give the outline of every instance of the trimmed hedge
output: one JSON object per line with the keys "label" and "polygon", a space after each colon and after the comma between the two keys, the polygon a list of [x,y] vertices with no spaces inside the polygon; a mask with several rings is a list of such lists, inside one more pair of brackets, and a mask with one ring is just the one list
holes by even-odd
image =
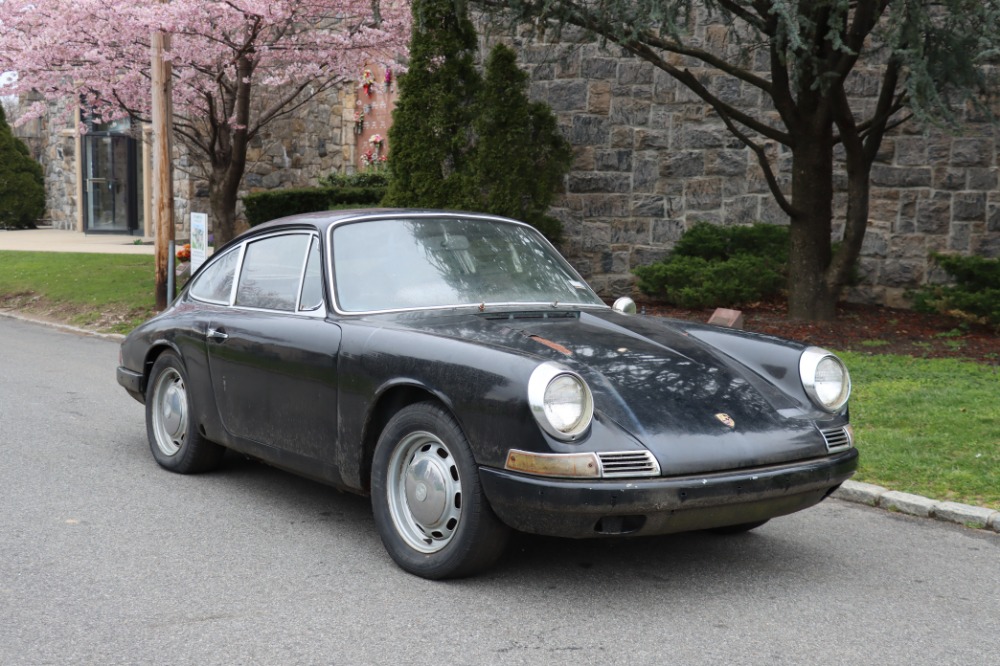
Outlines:
{"label": "trimmed hedge", "polygon": [[387,172],[379,170],[366,170],[348,174],[336,173],[332,173],[320,179],[320,185],[325,187],[336,188],[370,188],[386,190],[389,185],[389,176]]}
{"label": "trimmed hedge", "polygon": [[355,186],[351,187],[330,187],[294,188],[253,193],[242,198],[248,223],[251,227],[275,219],[296,214],[354,207],[361,208],[379,206],[385,191],[385,186]]}

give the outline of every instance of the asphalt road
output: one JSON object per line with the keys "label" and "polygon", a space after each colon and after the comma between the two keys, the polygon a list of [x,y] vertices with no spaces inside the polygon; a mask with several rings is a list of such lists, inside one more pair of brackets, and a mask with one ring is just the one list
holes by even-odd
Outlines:
{"label": "asphalt road", "polygon": [[0,318],[0,664],[797,664],[1000,664],[1000,536],[831,500],[738,538],[693,534],[628,541],[571,541],[521,536],[497,569],[476,579],[443,583],[423,581],[394,568],[375,534],[368,502],[232,455],[221,472],[190,478],[158,469],[147,448],[142,408],[114,383],[117,343]]}

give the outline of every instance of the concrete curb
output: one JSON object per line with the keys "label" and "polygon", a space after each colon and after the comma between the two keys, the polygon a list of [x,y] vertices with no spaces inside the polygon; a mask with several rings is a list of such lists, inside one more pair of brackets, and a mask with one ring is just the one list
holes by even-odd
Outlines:
{"label": "concrete curb", "polygon": [[41,325],[71,333],[91,337],[96,337],[121,342],[126,337],[122,334],[108,333],[102,333],[79,327],[54,322],[23,315],[15,312],[0,310],[0,317],[4,317],[28,323]]}
{"label": "concrete curb", "polygon": [[933,500],[917,495],[895,491],[876,485],[853,481],[846,481],[831,497],[914,516],[933,519],[956,524],[975,529],[982,529],[1000,533],[1000,511],[953,502]]}

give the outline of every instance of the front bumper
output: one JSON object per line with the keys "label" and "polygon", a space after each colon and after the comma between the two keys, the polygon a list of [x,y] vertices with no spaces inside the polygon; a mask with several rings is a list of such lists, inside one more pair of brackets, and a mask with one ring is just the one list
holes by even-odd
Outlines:
{"label": "front bumper", "polygon": [[663,534],[750,523],[792,513],[817,504],[854,474],[858,463],[858,451],[852,448],[841,453],[805,461],[696,476],[606,481],[556,479],[532,476],[491,468],[480,468],[480,475],[485,493],[494,511],[503,522],[518,530],[545,535],[578,538],[601,536]]}

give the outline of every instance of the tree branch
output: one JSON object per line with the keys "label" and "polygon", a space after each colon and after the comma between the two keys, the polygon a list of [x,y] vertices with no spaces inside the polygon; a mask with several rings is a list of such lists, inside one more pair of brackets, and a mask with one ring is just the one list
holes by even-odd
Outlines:
{"label": "tree branch", "polygon": [[766,22],[761,15],[752,13],[745,7],[733,0],[717,0],[719,5],[748,24],[759,32],[764,32]]}
{"label": "tree branch", "polygon": [[769,95],[773,92],[771,82],[744,69],[740,68],[705,50],[686,46],[677,42],[663,39],[647,31],[642,33],[641,42],[669,52],[696,58],[710,66],[758,88]]}
{"label": "tree branch", "polygon": [[714,95],[687,69],[682,70],[672,65],[666,61],[646,45],[638,42],[631,42],[621,45],[624,49],[649,62],[676,79],[709,104],[721,115],[725,115],[754,131],[777,142],[790,146],[794,143],[792,136],[775,128],[724,102]]}

